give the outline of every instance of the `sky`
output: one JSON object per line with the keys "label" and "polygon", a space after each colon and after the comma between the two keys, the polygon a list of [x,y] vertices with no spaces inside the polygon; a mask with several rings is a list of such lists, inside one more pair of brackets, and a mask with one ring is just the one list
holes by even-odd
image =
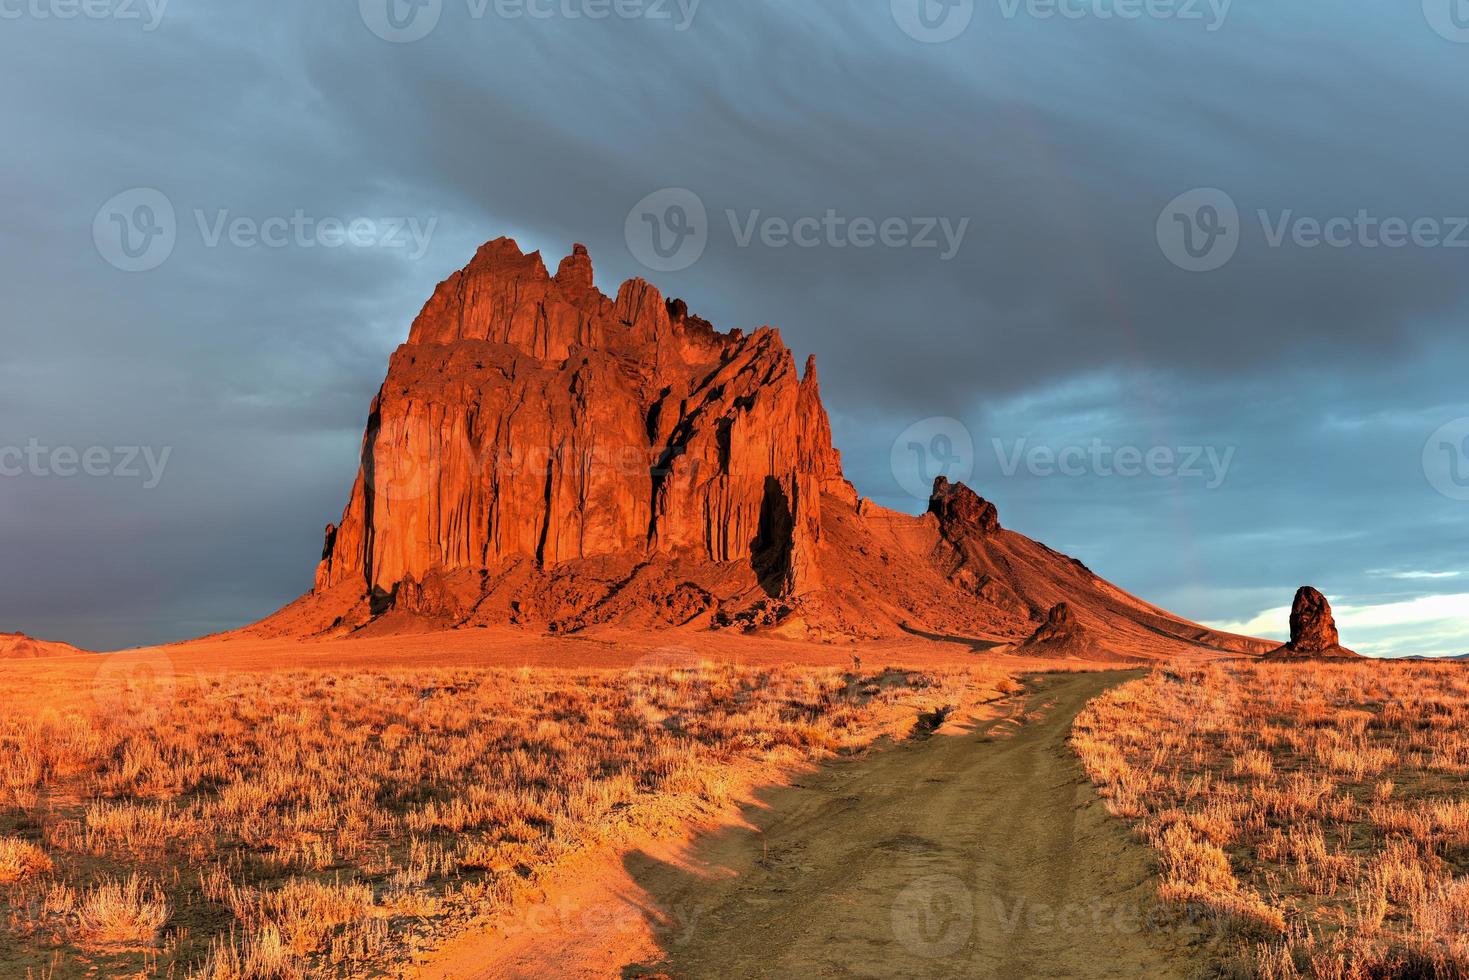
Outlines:
{"label": "sky", "polygon": [[506,234],[554,263],[577,241],[589,246],[603,291],[641,275],[722,328],[777,325],[799,358],[814,352],[846,470],[864,496],[917,513],[936,466],[997,502],[1003,524],[1077,557],[1120,586],[1198,621],[1282,638],[1294,589],[1309,582],[1332,598],[1346,645],[1376,655],[1469,653],[1469,274],[1469,130],[1461,124],[1469,29],[1455,0],[1386,4],[1196,0],[331,0],[307,4],[274,0],[0,0],[0,190],[9,216],[0,235],[0,628],[105,649],[181,639],[258,620],[309,588],[324,524],[338,518],[350,487],[369,402],[419,306],[484,241]]}

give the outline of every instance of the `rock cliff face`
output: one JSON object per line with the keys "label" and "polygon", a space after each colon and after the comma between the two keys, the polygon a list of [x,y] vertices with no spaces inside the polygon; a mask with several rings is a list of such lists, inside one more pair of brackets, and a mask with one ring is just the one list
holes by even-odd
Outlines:
{"label": "rock cliff face", "polygon": [[391,361],[386,381],[372,406],[357,479],[340,524],[329,527],[315,585],[320,593],[348,583],[381,597],[440,572],[493,568],[521,559],[543,568],[598,558],[680,556],[716,563],[746,563],[770,597],[796,596],[818,588],[822,495],[856,499],[843,477],[811,360],[802,375],[776,330],[721,333],[643,280],[629,280],[612,300],[595,289],[590,257],[579,244],[551,277],[537,254],[523,255],[513,241],[500,239],[484,246],[469,265],[439,286]]}
{"label": "rock cliff face", "polygon": [[1252,642],[1204,630],[1113,588],[1078,563],[1000,525],[997,509],[965,486],[939,479],[927,514],[902,514],[861,499],[843,476],[812,360],[801,369],[774,329],[721,332],[643,280],[626,281],[612,298],[597,290],[587,250],[577,245],[551,275],[538,255],[501,238],[482,247],[469,265],[439,285],[390,362],[386,380],[371,407],[357,476],[340,521],[327,527],[313,592],[248,630],[255,635],[338,635],[507,624],[564,633],[596,626],[761,630],[821,640],[920,636],[989,645],[1024,641],[1064,601],[1089,637],[1171,653],[1181,644],[1240,649]]}

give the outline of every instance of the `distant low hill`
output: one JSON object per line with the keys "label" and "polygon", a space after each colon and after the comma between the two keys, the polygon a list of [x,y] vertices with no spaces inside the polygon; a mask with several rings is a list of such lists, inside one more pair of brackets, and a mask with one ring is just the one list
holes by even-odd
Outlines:
{"label": "distant low hill", "polygon": [[49,657],[75,655],[87,652],[66,643],[38,640],[21,633],[0,633],[0,660],[33,659]]}

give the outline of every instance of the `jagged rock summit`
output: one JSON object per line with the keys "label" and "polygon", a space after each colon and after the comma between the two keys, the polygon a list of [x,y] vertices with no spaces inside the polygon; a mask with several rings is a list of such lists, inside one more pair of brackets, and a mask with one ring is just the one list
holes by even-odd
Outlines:
{"label": "jagged rock summit", "polygon": [[1267,655],[1273,659],[1322,659],[1353,658],[1361,655],[1341,646],[1339,634],[1329,602],[1321,592],[1310,586],[1303,586],[1296,592],[1290,615],[1290,641]]}
{"label": "jagged rock summit", "polygon": [[951,483],[945,476],[938,476],[935,482],[929,505],[929,512],[937,517],[946,537],[956,540],[972,534],[992,534],[1000,530],[997,508],[994,504],[984,499],[962,483]]}
{"label": "jagged rock summit", "polygon": [[577,244],[551,275],[541,257],[502,237],[483,246],[468,265],[438,285],[395,355],[369,413],[359,471],[340,520],[327,527],[313,592],[252,628],[254,635],[336,635],[508,624],[561,633],[596,627],[774,630],[790,636],[831,640],[922,635],[958,641],[1023,641],[1064,600],[1090,634],[1173,654],[1179,645],[1256,651],[1247,639],[1214,633],[1126,595],[1077,563],[1001,526],[997,509],[965,486],[938,478],[928,512],[914,517],[862,500],[844,477],[812,358],[801,368],[775,328],[722,332],[642,279],[629,280],[611,298],[598,290],[588,250]]}

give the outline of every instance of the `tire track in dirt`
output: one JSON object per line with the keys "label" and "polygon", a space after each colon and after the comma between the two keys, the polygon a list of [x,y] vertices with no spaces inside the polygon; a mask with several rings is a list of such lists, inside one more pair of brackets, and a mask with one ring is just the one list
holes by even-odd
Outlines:
{"label": "tire track in dirt", "polygon": [[768,810],[747,814],[754,829],[731,830],[695,846],[695,858],[739,874],[710,880],[656,859],[629,858],[625,865],[655,906],[699,910],[682,934],[664,938],[664,960],[624,969],[624,976],[663,973],[672,977],[1186,977],[1194,964],[1186,949],[1171,944],[1180,937],[1142,929],[1153,908],[1152,864],[1144,848],[1104,811],[1066,743],[1072,722],[1087,701],[1133,674],[1060,674],[1035,678],[1018,727],[1014,716],[977,724],[952,720],[930,738],[825,767],[802,784],[770,793]]}

